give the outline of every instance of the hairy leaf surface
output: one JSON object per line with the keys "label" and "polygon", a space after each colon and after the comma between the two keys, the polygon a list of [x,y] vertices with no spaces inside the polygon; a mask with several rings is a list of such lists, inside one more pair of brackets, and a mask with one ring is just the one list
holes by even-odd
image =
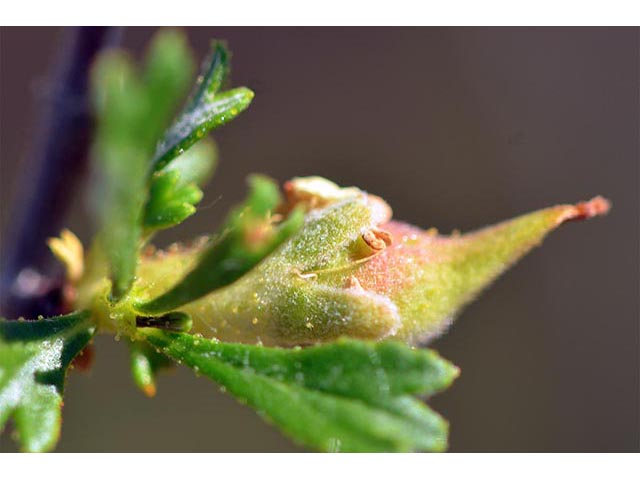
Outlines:
{"label": "hairy leaf surface", "polygon": [[158,146],[152,163],[154,171],[160,171],[170,162],[204,137],[206,133],[232,120],[248,107],[254,95],[252,91],[244,87],[237,88],[223,92],[219,92],[223,82],[228,74],[229,69],[228,60],[230,55],[222,42],[213,42],[211,55],[203,64],[196,88],[185,108],[165,134]]}
{"label": "hairy leaf surface", "polygon": [[248,199],[230,213],[221,230],[211,241],[199,257],[195,266],[179,282],[166,292],[154,299],[138,306],[140,311],[148,313],[159,313],[177,308],[215,290],[231,283],[247,272],[302,226],[302,211],[293,211],[287,219],[274,226],[272,214],[281,200],[277,185],[266,177],[256,175],[250,178],[250,191]]}
{"label": "hairy leaf surface", "polygon": [[[600,197],[574,205],[562,205],[541,210],[468,234],[440,235],[433,229],[427,231],[380,216],[380,200],[361,192],[308,211],[302,227],[254,267],[225,288],[217,288],[227,284],[217,280],[216,268],[224,266],[224,257],[206,257],[217,251],[215,245],[203,255],[197,248],[149,259],[141,264],[141,280],[154,286],[146,292],[151,297],[160,293],[160,297],[140,307],[153,312],[179,308],[192,317],[194,332],[228,341],[286,346],[328,341],[344,336],[372,340],[393,337],[413,344],[425,341],[443,332],[458,312],[496,278],[537,245],[552,231],[566,222],[605,214],[609,207],[608,202]],[[168,269],[186,277],[177,287],[163,294],[167,282],[149,281]]]}
{"label": "hairy leaf surface", "polygon": [[214,380],[244,403],[248,404],[298,442],[322,451],[441,451],[446,448],[448,426],[446,421],[417,399],[413,395],[430,395],[448,387],[458,374],[458,369],[431,350],[415,350],[396,342],[371,343],[345,339],[331,344],[301,349],[282,349],[218,342],[184,334],[173,334],[147,329],[141,334],[153,345],[165,354]]}

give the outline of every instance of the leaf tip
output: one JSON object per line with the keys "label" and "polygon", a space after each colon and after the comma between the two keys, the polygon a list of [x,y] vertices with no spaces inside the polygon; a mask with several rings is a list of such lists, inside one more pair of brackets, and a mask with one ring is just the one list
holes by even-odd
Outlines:
{"label": "leaf tip", "polygon": [[570,221],[584,220],[608,214],[611,208],[611,202],[607,199],[601,196],[597,196],[588,201],[582,202],[569,206],[564,213],[558,220],[558,224],[561,224]]}
{"label": "leaf tip", "polygon": [[145,385],[142,388],[143,393],[148,397],[151,398],[155,397],[157,390],[155,384],[150,383]]}

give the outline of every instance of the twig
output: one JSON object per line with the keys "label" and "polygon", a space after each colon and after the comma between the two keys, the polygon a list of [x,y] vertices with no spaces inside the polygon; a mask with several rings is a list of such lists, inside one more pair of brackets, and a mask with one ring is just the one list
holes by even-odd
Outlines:
{"label": "twig", "polygon": [[102,49],[117,42],[122,31],[111,27],[77,27],[66,32],[59,58],[50,77],[49,89],[35,148],[20,176],[13,203],[11,223],[1,258],[0,295],[0,310],[6,317],[49,315],[60,309],[60,297],[55,280],[42,274],[51,275],[51,257],[46,248],[45,239],[57,234],[80,180],[86,171],[92,126],[89,96],[89,73],[92,62]]}

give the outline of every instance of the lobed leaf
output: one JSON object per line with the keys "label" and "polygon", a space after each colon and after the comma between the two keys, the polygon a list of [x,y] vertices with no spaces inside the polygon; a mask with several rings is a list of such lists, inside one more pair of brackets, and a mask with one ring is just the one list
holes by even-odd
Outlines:
{"label": "lobed leaf", "polygon": [[[203,196],[197,184],[207,178],[215,164],[215,150],[207,144],[180,160],[175,168],[163,169],[167,164],[204,137],[206,132],[231,120],[249,105],[254,93],[242,88],[222,93],[217,92],[228,72],[228,53],[221,43],[215,44],[213,56],[186,108],[173,125],[167,129],[179,101],[185,93],[193,67],[193,61],[183,33],[173,30],[161,30],[155,37],[147,53],[143,72],[139,75],[127,55],[119,51],[112,51],[99,59],[94,70],[93,81],[97,115],[96,154],[99,158],[103,183],[98,189],[102,223],[100,238],[107,255],[112,283],[111,300],[119,301],[130,289],[135,276],[138,249],[154,230],[175,225],[194,213],[196,205]],[[165,152],[155,159],[154,152]]]}
{"label": "lobed leaf", "polygon": [[144,219],[144,227],[151,229],[166,228],[180,223],[190,216],[194,214],[196,210],[195,206],[199,203],[203,195],[202,191],[194,184],[180,184],[180,173],[175,171],[169,172],[160,172],[155,175],[151,183],[149,198],[145,206]]}
{"label": "lobed leaf", "polygon": [[282,349],[236,344],[221,343],[185,334],[173,334],[146,329],[140,332],[145,339],[165,354],[216,381],[228,391],[249,405],[295,440],[314,448],[326,451],[441,451],[446,448],[448,427],[446,421],[411,395],[430,394],[446,389],[458,374],[458,369],[430,350],[414,350],[396,342],[371,343],[346,339],[330,344],[301,349]]}
{"label": "lobed leaf", "polygon": [[27,451],[38,452],[52,449],[57,441],[60,431],[62,398],[66,373],[71,361],[90,342],[95,330],[88,312],[76,312],[68,315],[32,321],[0,319],[0,430],[2,430],[9,418],[13,417],[22,448]]}
{"label": "lobed leaf", "polygon": [[204,137],[206,133],[232,120],[248,107],[254,95],[252,91],[244,87],[237,88],[224,92],[218,92],[228,73],[229,67],[228,62],[229,54],[225,46],[220,42],[213,42],[211,57],[203,64],[196,88],[182,113],[167,131],[158,146],[152,164],[152,172],[161,171],[166,165]]}
{"label": "lobed leaf", "polygon": [[211,142],[202,142],[180,156],[163,170],[154,174],[151,180],[150,190],[144,213],[144,228],[152,231],[177,225],[196,212],[195,206],[202,200],[203,193],[199,186],[207,180],[215,167],[216,157],[216,151]]}

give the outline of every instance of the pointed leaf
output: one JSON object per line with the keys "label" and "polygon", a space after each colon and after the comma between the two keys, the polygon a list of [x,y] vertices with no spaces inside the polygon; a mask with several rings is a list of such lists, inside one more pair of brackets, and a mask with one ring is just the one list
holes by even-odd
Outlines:
{"label": "pointed leaf", "polygon": [[213,42],[211,56],[203,64],[196,88],[183,112],[165,134],[163,139],[158,146],[153,162],[153,171],[160,171],[171,161],[204,137],[206,133],[232,120],[248,107],[254,95],[252,91],[243,87],[238,88],[224,92],[218,92],[224,80],[228,74],[229,67],[228,62],[229,54],[225,46],[220,42]]}
{"label": "pointed leaf", "polygon": [[227,79],[230,72],[230,53],[224,42],[213,40],[211,43],[211,50],[209,55],[202,63],[197,83],[193,92],[185,107],[185,111],[193,111],[203,104],[211,101]]}
{"label": "pointed leaf", "polygon": [[13,416],[22,448],[27,451],[45,451],[53,448],[59,436],[60,428],[62,397],[66,372],[73,358],[86,346],[93,336],[95,329],[89,320],[89,312],[79,312],[68,315],[32,321],[10,321],[0,318],[0,430],[3,429],[9,417]]}
{"label": "pointed leaf", "polygon": [[196,211],[195,205],[199,203],[202,198],[202,191],[194,184],[181,185],[179,172],[174,171],[155,173],[151,183],[149,198],[145,206],[144,219],[144,227],[151,229],[166,228],[180,223]]}
{"label": "pointed leaf", "polygon": [[397,343],[368,343],[350,340],[304,349],[278,349],[246,345],[221,343],[183,334],[170,334],[146,329],[141,335],[164,353],[216,381],[243,402],[251,406],[295,440],[313,448],[326,451],[440,451],[446,448],[448,423],[425,405],[410,396],[416,394],[430,394],[448,387],[458,373],[457,369],[432,351],[414,350]]}

